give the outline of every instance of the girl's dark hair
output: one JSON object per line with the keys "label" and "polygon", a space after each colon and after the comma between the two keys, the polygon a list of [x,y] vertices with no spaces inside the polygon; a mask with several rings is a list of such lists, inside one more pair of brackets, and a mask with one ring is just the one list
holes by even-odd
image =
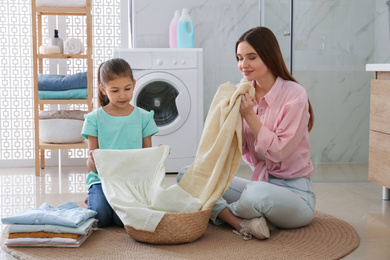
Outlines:
{"label": "girl's dark hair", "polygon": [[[132,70],[129,64],[123,59],[118,58],[114,58],[106,61],[101,64],[98,69],[97,77],[98,81],[98,86],[102,85],[104,87],[107,83],[109,81],[116,79],[120,77],[130,77],[134,81]],[[98,91],[98,105],[103,107],[109,103],[108,97],[102,93],[99,86]]]}
{"label": "girl's dark hair", "polygon": [[[290,80],[298,83],[288,70],[286,66],[278,43],[277,39],[271,30],[265,27],[256,27],[245,32],[239,39],[236,43],[235,50],[237,61],[238,59],[237,54],[237,50],[239,43],[245,41],[249,43],[255,50],[269,70],[275,75],[280,77],[286,80]],[[312,128],[314,123],[314,116],[310,101],[308,101],[309,105],[309,109],[310,117],[308,125],[309,132]]]}

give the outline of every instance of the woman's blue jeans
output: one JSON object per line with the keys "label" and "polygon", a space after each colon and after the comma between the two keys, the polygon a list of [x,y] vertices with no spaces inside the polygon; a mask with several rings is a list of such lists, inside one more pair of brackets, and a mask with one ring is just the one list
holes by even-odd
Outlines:
{"label": "woman's blue jeans", "polygon": [[[306,178],[280,179],[270,176],[268,182],[255,181],[251,181],[238,177],[234,177],[229,187],[220,199],[216,203],[213,207],[210,219],[217,225],[224,223],[218,216],[221,211],[225,208],[229,208],[232,213],[237,216],[246,219],[251,219],[264,216],[268,221],[277,227],[284,228],[295,228],[304,226],[310,223],[314,217],[315,209],[315,195],[313,191],[310,179]],[[189,167],[184,167],[178,174],[177,178],[178,183]]]}

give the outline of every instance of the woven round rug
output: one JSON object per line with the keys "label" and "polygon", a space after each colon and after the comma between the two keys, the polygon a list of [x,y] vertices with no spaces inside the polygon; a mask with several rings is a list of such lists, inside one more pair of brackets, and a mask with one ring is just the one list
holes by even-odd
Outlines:
{"label": "woven round rug", "polygon": [[78,248],[24,248],[8,247],[3,244],[7,234],[7,227],[2,234],[2,246],[4,251],[19,259],[138,259],[178,259],[276,259],[317,259],[339,259],[348,254],[358,247],[360,239],[354,228],[346,222],[328,214],[317,211],[315,217],[309,226],[296,229],[281,229],[274,231],[269,239],[265,240],[254,239],[247,241],[232,232],[232,228],[226,225],[219,226],[209,223],[205,234],[199,239],[191,243],[175,245],[154,245],[137,242],[129,236],[124,228],[112,227],[95,230],[91,236]]}

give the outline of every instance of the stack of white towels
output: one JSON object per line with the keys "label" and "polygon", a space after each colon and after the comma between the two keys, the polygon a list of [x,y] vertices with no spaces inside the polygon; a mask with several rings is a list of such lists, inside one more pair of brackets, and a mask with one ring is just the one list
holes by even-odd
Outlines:
{"label": "stack of white towels", "polygon": [[93,218],[98,212],[79,207],[75,202],[68,202],[55,207],[53,207],[44,202],[39,208],[26,210],[9,217],[2,218],[2,224],[8,224],[8,237],[5,241],[4,245],[11,247],[78,247],[91,235],[96,224],[97,220]]}

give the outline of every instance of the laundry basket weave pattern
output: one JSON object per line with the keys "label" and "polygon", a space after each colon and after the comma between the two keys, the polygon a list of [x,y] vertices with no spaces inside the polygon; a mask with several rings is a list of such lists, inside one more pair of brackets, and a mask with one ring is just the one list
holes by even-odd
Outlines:
{"label": "laundry basket weave pattern", "polygon": [[180,213],[176,212],[167,212],[159,223],[154,232],[152,232],[137,230],[130,226],[125,225],[125,228],[130,237],[137,241],[155,244],[176,244],[192,242],[200,238],[206,231],[211,213],[211,209],[209,209],[200,211]]}

